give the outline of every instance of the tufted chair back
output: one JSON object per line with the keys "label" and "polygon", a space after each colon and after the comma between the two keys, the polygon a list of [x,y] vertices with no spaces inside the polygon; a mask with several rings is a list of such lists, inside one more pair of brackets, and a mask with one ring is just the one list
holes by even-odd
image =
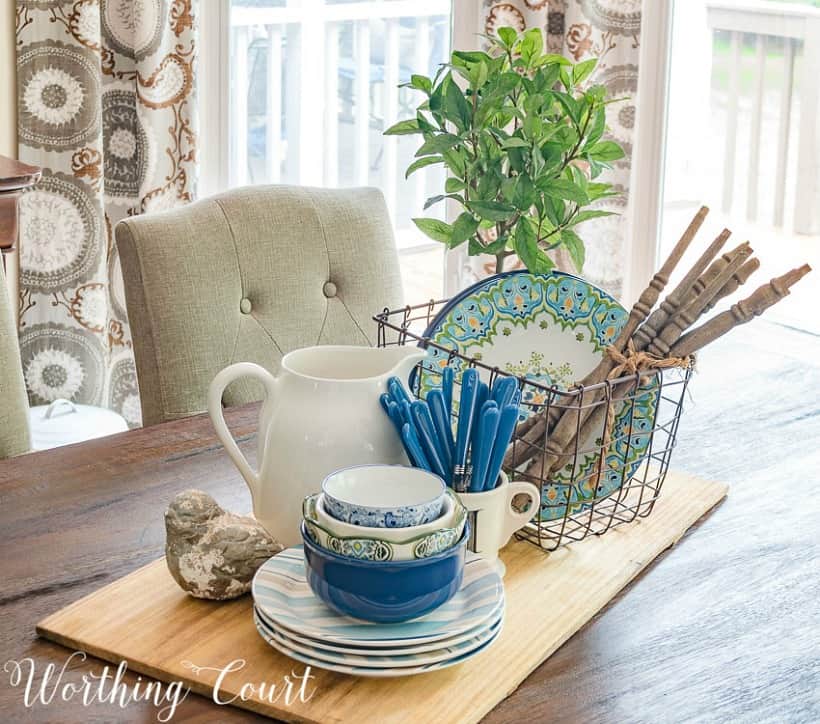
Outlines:
{"label": "tufted chair back", "polygon": [[8,294],[2,263],[0,263],[0,460],[30,451],[29,410],[19,348],[15,315]]}
{"label": "tufted chair back", "polygon": [[[119,223],[116,230],[142,404],[143,424],[148,425],[205,411],[208,385],[221,368],[238,361],[253,361],[274,372],[282,356],[292,349],[319,344],[375,344],[376,327],[370,316],[383,308],[403,305],[399,266],[389,217],[381,192],[367,188],[332,190],[282,186],[258,186],[236,189],[171,211],[130,218]],[[262,397],[254,382],[239,381],[227,389],[224,404],[241,404]]]}

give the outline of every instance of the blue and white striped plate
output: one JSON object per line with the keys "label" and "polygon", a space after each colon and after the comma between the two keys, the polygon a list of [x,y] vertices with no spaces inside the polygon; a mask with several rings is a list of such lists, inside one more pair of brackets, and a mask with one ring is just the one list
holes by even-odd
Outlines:
{"label": "blue and white striped plate", "polygon": [[287,656],[293,659],[318,668],[345,674],[376,678],[388,678],[413,675],[435,671],[464,662],[488,648],[498,637],[503,625],[503,619],[485,641],[474,648],[436,662],[426,663],[415,665],[393,666],[359,666],[337,662],[330,662],[301,653],[281,642],[280,638],[274,637],[267,633],[267,629],[257,628],[263,639],[271,646]]}
{"label": "blue and white striped plate", "polygon": [[288,549],[271,558],[259,568],[252,582],[252,594],[255,604],[272,624],[293,632],[301,637],[361,646],[386,648],[432,642],[458,635],[484,624],[496,614],[503,601],[503,582],[493,566],[477,556],[469,554],[465,566],[462,586],[452,599],[429,614],[407,622],[390,624],[371,623],[336,614],[314,595],[306,580],[302,546]]}
{"label": "blue and white striped plate", "polygon": [[396,655],[400,656],[423,653],[457,645],[475,638],[496,624],[502,617],[504,613],[504,599],[502,598],[497,612],[488,617],[487,621],[462,634],[429,642],[404,646],[383,647],[379,641],[374,645],[370,644],[356,645],[333,642],[301,636],[297,633],[276,624],[267,619],[262,612],[254,607],[254,611],[263,625],[289,640],[322,650],[334,655],[347,654],[358,656],[378,655],[383,656]]}
{"label": "blue and white striped plate", "polygon": [[315,660],[332,664],[370,668],[403,668],[441,662],[469,652],[484,644],[496,635],[502,624],[502,618],[498,619],[478,635],[454,645],[446,645],[431,651],[396,655],[386,655],[377,649],[370,653],[361,653],[331,652],[300,640],[289,637],[282,631],[269,626],[255,610],[254,619],[258,632],[271,644],[271,639],[296,652]]}

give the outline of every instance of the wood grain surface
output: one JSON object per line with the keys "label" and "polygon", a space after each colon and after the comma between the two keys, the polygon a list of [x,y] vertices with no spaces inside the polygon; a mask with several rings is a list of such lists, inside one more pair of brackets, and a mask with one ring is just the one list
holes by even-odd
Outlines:
{"label": "wood grain surface", "polygon": [[[702,353],[680,430],[672,467],[731,484],[731,495],[558,650],[485,717],[485,722],[815,722],[820,720],[820,595],[817,588],[820,553],[820,339],[760,320],[717,342]],[[194,418],[0,463],[0,654],[3,660],[33,657],[38,668],[65,661],[66,649],[35,636],[37,621],[162,555],[164,537],[162,511],[176,493],[191,486],[205,489],[231,510],[248,511],[251,499],[234,468],[217,444],[207,418]],[[153,705],[132,705],[114,717],[108,704],[84,709],[78,702],[25,709],[22,694],[0,669],[0,722],[50,722],[157,721]],[[254,713],[216,706],[204,697],[190,696],[175,717],[174,722],[239,722],[259,719]],[[253,409],[230,410],[227,420],[242,440],[245,453],[252,456]],[[92,659],[73,671],[99,671],[101,664]],[[532,608],[530,616],[544,616],[546,612]]]}
{"label": "wood grain surface", "polygon": [[[486,652],[453,669],[386,681],[340,675],[314,668],[309,701],[268,701],[260,683],[281,687],[287,675],[306,668],[272,649],[259,637],[252,620],[252,601],[246,596],[227,605],[191,599],[178,588],[161,558],[39,622],[37,632],[74,650],[86,651],[116,664],[124,660],[134,669],[169,683],[181,681],[193,690],[210,697],[217,684],[219,700],[233,699],[237,706],[291,721],[412,724],[429,721],[445,724],[478,721],[522,682],[524,678],[604,606],[623,587],[726,495],[726,485],[670,472],[653,515],[613,531],[607,538],[593,536],[575,545],[547,555],[524,541],[513,542],[504,549],[506,610],[503,632]],[[242,669],[219,681],[220,670],[239,658],[247,663]],[[246,701],[239,695],[249,682],[257,688]],[[185,661],[206,668],[195,672]],[[543,611],[544,615],[532,616],[532,610]]]}

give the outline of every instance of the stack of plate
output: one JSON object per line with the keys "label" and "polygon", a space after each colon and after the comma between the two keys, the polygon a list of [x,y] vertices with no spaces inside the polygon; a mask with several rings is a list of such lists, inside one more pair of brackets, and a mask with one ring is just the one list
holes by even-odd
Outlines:
{"label": "stack of plate", "polygon": [[468,554],[461,588],[448,602],[427,615],[404,623],[384,624],[370,623],[339,615],[332,611],[313,594],[305,578],[305,565],[301,547],[294,547],[274,556],[259,569],[253,581],[254,619],[259,634],[272,646],[293,659],[316,667],[359,676],[384,677],[403,676],[437,670],[460,663],[489,647],[497,638],[503,624],[504,596],[502,581],[492,565],[472,554]]}

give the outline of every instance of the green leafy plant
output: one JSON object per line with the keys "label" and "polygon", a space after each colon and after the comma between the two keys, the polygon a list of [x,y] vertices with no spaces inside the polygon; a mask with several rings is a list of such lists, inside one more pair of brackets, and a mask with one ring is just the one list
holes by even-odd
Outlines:
{"label": "green leafy plant", "polygon": [[519,35],[513,28],[499,28],[497,37],[489,37],[489,52],[452,52],[450,63],[442,65],[434,78],[414,74],[406,85],[422,92],[427,98],[418,106],[415,118],[401,121],[385,131],[385,135],[419,134],[424,139],[405,175],[427,166],[443,163],[449,173],[443,194],[426,199],[425,208],[450,198],[464,209],[452,224],[433,218],[417,218],[412,221],[428,236],[454,249],[467,241],[469,255],[488,254],[496,256],[496,272],[503,271],[505,258],[516,253],[531,272],[542,273],[555,266],[547,252],[564,246],[580,272],[584,262],[585,247],[575,228],[581,222],[612,213],[587,207],[598,199],[615,195],[611,184],[594,181],[609,164],[625,155],[619,144],[602,138],[606,129],[606,107],[611,101],[602,85],[584,85],[598,62],[594,58],[574,65],[565,57],[544,52],[541,32],[536,27]]}

